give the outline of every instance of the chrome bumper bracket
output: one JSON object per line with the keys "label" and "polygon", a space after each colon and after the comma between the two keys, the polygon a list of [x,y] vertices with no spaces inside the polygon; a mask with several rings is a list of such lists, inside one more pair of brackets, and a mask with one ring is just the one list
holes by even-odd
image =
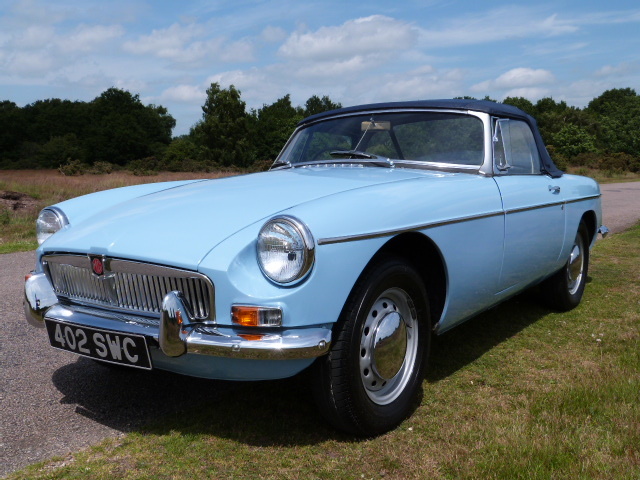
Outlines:
{"label": "chrome bumper bracket", "polygon": [[23,305],[26,318],[29,324],[40,328],[44,328],[44,315],[49,308],[58,303],[57,297],[44,273],[36,274],[32,273],[25,282],[24,298]]}

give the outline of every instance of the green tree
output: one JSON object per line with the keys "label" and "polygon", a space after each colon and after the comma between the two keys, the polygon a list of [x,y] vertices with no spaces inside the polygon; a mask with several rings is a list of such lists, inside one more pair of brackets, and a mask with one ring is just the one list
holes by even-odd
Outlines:
{"label": "green tree", "polygon": [[305,117],[332,110],[342,108],[342,104],[334,102],[326,95],[321,98],[316,95],[313,95],[306,101],[304,109],[304,117]]}
{"label": "green tree", "polygon": [[157,155],[171,142],[171,133],[176,121],[170,116],[165,108],[152,105],[146,106],[141,103],[138,94],[134,95],[129,92],[111,87],[91,102],[89,111],[90,123],[85,139],[86,149],[91,152],[90,162],[103,161],[123,165],[134,159],[139,159]]}
{"label": "green tree", "polygon": [[0,161],[14,160],[18,158],[18,151],[21,144],[27,140],[25,132],[26,122],[21,108],[14,103],[9,101],[2,101],[0,104]]}
{"label": "green tree", "polygon": [[69,133],[64,135],[51,138],[48,142],[43,145],[38,154],[40,167],[49,168],[58,168],[62,165],[71,160],[76,160],[81,162],[85,160],[85,153],[78,140],[77,136],[73,133]]}
{"label": "green tree", "polygon": [[241,100],[241,92],[232,85],[226,89],[222,89],[218,83],[212,83],[207,90],[207,98],[202,108],[203,112],[203,119],[193,127],[190,136],[196,143],[204,146],[208,149],[210,160],[225,166],[234,166],[246,167],[252,164],[255,158],[252,145],[249,140],[249,117],[246,111],[246,103]]}
{"label": "green tree", "polygon": [[586,129],[573,123],[566,123],[560,130],[549,138],[549,142],[557,152],[568,159],[572,159],[580,154],[587,153],[593,153],[597,151],[595,144],[595,136],[590,134]]}
{"label": "green tree", "polygon": [[604,151],[608,153],[626,153],[640,158],[640,98],[633,89],[629,88],[608,90],[598,97],[592,100],[587,107],[587,111],[594,115],[598,121],[597,144]]}
{"label": "green tree", "polygon": [[253,140],[257,159],[262,160],[274,160],[303,116],[302,112],[292,106],[289,93],[270,105],[265,105],[255,113],[254,111],[252,126],[253,133],[251,137]]}
{"label": "green tree", "polygon": [[530,115],[535,116],[537,112],[535,107],[531,101],[523,97],[506,97],[502,102],[502,103],[514,106],[521,109],[525,112]]}
{"label": "green tree", "polygon": [[173,139],[171,143],[167,148],[163,156],[162,169],[169,171],[190,171],[197,169],[203,156],[202,147],[199,147],[189,136],[182,136]]}

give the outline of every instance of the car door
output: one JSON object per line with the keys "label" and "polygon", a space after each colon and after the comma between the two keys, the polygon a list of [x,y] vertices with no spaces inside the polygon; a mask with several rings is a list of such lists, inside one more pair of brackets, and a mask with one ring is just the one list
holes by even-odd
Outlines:
{"label": "car door", "polygon": [[540,159],[537,147],[529,125],[523,121],[512,119],[494,119],[493,126],[494,178],[501,194],[504,213],[505,228],[503,261],[500,279],[500,290],[505,291],[526,285],[552,272],[558,261],[565,234],[565,213],[561,180],[552,178],[541,171]]}

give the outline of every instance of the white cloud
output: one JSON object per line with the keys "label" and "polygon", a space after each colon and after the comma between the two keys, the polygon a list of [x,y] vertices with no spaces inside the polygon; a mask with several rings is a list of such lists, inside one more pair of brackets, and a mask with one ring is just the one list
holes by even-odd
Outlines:
{"label": "white cloud", "polygon": [[88,52],[102,47],[107,43],[114,39],[121,37],[124,33],[124,28],[119,25],[111,25],[107,26],[101,25],[79,25],[72,33],[66,36],[62,36],[57,42],[60,49],[64,52],[70,52],[77,51]]}
{"label": "white cloud", "polygon": [[380,99],[396,101],[416,100],[423,99],[459,96],[463,90],[463,84],[465,76],[465,71],[461,69],[439,70],[431,66],[424,66],[412,71],[386,75],[381,79],[372,82],[368,87],[373,97],[368,101],[380,101]]}
{"label": "white cloud", "polygon": [[495,79],[481,82],[472,86],[471,90],[475,92],[485,92],[497,89],[502,90],[528,87],[526,88],[536,87],[543,85],[551,84],[555,82],[555,77],[550,71],[543,69],[519,68],[515,68],[504,73]]}
{"label": "white cloud", "polygon": [[51,43],[55,36],[55,31],[53,27],[49,26],[31,26],[14,37],[11,42],[13,48],[20,49],[36,49],[45,47]]}
{"label": "white cloud", "polygon": [[534,37],[536,38],[575,33],[578,29],[574,21],[561,19],[557,14],[542,17],[535,9],[518,6],[509,6],[491,10],[481,15],[475,14],[456,18],[440,29],[421,29],[421,41],[427,48],[471,45],[487,43],[510,39]]}
{"label": "white cloud", "polygon": [[206,97],[205,90],[199,86],[193,85],[176,85],[168,88],[161,93],[160,98],[161,101],[173,101],[183,103],[189,103],[202,104]]}
{"label": "white cloud", "polygon": [[374,15],[364,18],[350,20],[339,26],[322,27],[314,32],[294,32],[280,48],[279,52],[281,56],[291,59],[310,61],[344,61],[352,58],[384,52],[394,52],[410,48],[415,45],[417,38],[417,31],[411,24],[381,15]]}
{"label": "white cloud", "polygon": [[195,24],[182,25],[175,23],[167,28],[154,30],[149,35],[140,35],[138,40],[125,42],[123,46],[124,50],[134,54],[142,55],[149,54],[166,58],[176,58],[187,48],[186,45],[190,43],[194,38],[199,36],[204,33],[203,28]]}
{"label": "white cloud", "polygon": [[10,55],[6,64],[6,68],[8,72],[14,75],[27,75],[25,76],[41,75],[48,72],[54,65],[54,61],[50,54],[44,51],[36,51],[34,52],[26,51]]}
{"label": "white cloud", "polygon": [[529,87],[541,84],[547,84],[555,82],[555,77],[550,71],[542,69],[520,68],[515,68],[499,76],[495,81],[495,85],[500,88],[523,87]]}
{"label": "white cloud", "polygon": [[169,28],[154,30],[149,34],[139,36],[137,40],[125,42],[122,48],[127,52],[138,55],[149,55],[170,60],[177,63],[188,64],[202,64],[207,61],[216,60],[227,62],[247,62],[253,59],[254,46],[249,40],[241,39],[230,43],[223,37],[208,38],[209,31],[201,24],[191,23],[183,25],[174,22]]}
{"label": "white cloud", "polygon": [[597,77],[613,77],[626,76],[635,73],[640,70],[640,64],[637,62],[623,62],[617,65],[606,65],[597,70],[594,75]]}
{"label": "white cloud", "polygon": [[287,34],[285,30],[279,27],[268,26],[263,29],[260,38],[264,41],[270,43],[275,43],[283,41],[287,36]]}
{"label": "white cloud", "polygon": [[383,57],[380,55],[368,55],[362,56],[358,55],[342,60],[305,63],[292,70],[297,78],[302,78],[307,80],[342,77],[363,72],[383,63]]}

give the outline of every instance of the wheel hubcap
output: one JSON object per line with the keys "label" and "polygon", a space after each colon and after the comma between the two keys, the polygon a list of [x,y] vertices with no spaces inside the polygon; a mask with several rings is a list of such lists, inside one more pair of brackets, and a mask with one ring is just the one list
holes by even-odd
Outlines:
{"label": "wheel hubcap", "polygon": [[416,311],[410,297],[403,289],[391,288],[382,293],[370,308],[361,334],[359,367],[362,383],[369,398],[375,403],[382,405],[392,402],[401,394],[410,379],[414,369],[418,344]]}
{"label": "wheel hubcap", "polygon": [[396,310],[385,315],[378,325],[374,333],[373,344],[372,367],[375,373],[383,379],[388,380],[394,377],[399,371],[403,364],[406,351],[407,340],[406,329],[406,325],[403,318]]}
{"label": "wheel hubcap", "polygon": [[581,283],[583,274],[584,263],[584,259],[582,239],[579,234],[572,249],[567,266],[567,272],[569,292],[572,295],[576,293]]}

